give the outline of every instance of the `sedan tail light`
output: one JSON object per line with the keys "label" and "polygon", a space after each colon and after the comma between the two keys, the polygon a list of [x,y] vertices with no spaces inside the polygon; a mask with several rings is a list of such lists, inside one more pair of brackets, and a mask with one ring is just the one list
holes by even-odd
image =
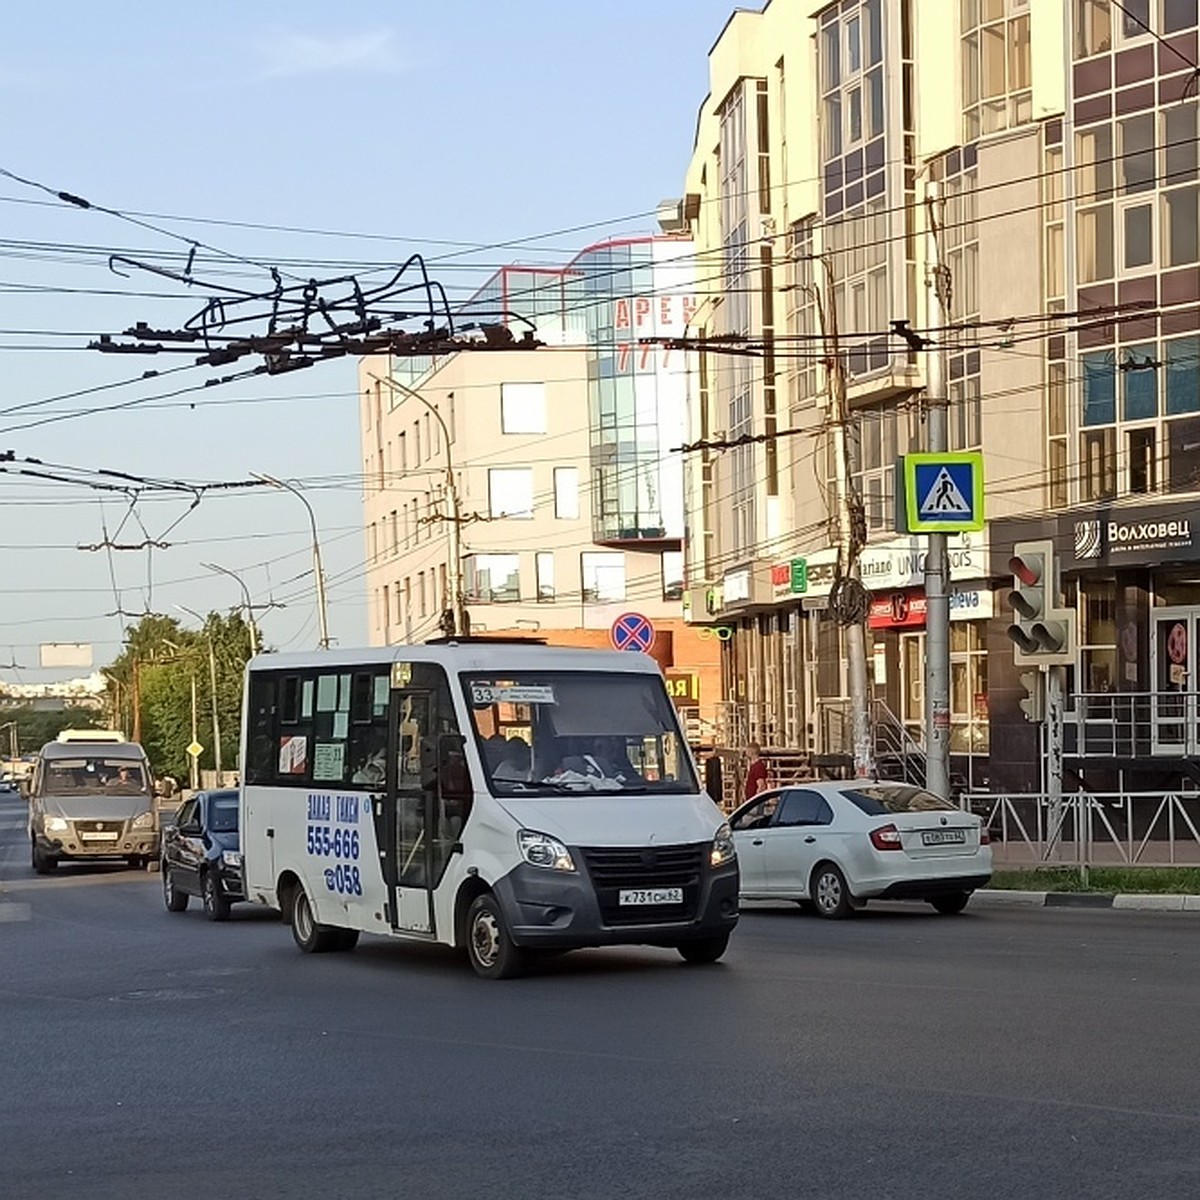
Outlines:
{"label": "sedan tail light", "polygon": [[878,850],[885,851],[902,849],[900,832],[893,823],[872,830],[869,835],[872,845]]}
{"label": "sedan tail light", "polygon": [[981,825],[980,830],[979,845],[989,845],[991,841],[989,829],[986,825]]}

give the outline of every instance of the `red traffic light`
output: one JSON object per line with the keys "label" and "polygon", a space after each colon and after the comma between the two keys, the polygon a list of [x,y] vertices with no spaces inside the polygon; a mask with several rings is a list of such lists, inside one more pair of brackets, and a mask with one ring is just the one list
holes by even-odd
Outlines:
{"label": "red traffic light", "polygon": [[1009,559],[1009,568],[1012,573],[1024,586],[1033,587],[1040,582],[1043,572],[1043,558],[1039,555],[1032,555],[1024,557],[1015,555]]}

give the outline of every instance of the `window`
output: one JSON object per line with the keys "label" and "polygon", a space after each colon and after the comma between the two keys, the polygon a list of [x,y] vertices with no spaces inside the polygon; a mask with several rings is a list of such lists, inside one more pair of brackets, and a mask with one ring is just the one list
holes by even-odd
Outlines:
{"label": "window", "polygon": [[1077,212],[1076,224],[1077,236],[1077,268],[1080,283],[1090,283],[1110,279],[1113,275],[1114,251],[1113,238],[1112,205],[1106,204]]}
{"label": "window", "polygon": [[1076,58],[1086,57],[1109,50],[1112,42],[1111,15],[1109,0],[1074,0],[1074,53]]}
{"label": "window", "polygon": [[504,434],[537,434],[546,432],[545,397],[545,385],[541,383],[506,383],[501,385],[501,429]]}
{"label": "window", "polygon": [[579,473],[577,467],[560,467],[554,469],[555,517],[559,519],[578,520],[580,515],[579,490]]}
{"label": "window", "polygon": [[537,598],[538,602],[546,602],[555,600],[554,567],[554,554],[550,552],[538,552],[535,557],[535,563]]}
{"label": "window", "polygon": [[414,466],[418,466],[422,462],[421,453],[420,422],[414,421],[412,425],[413,449],[413,460]]}
{"label": "window", "polygon": [[789,789],[783,793],[782,800],[774,823],[775,827],[827,825],[832,823],[833,813],[827,801],[818,793],[806,790]]}
{"label": "window", "polygon": [[508,517],[527,519],[533,518],[533,473],[531,468],[494,468],[488,470],[489,502],[489,514],[491,518]]}
{"label": "window", "polygon": [[426,577],[425,572],[418,572],[418,615],[423,618],[428,615],[427,608]]}
{"label": "window", "polygon": [[1115,367],[1111,351],[1102,351],[1081,356],[1084,370],[1083,391],[1083,412],[1082,423],[1086,426],[1112,423],[1116,420],[1115,397]]}
{"label": "window", "polygon": [[684,564],[682,551],[665,551],[662,555],[661,567],[662,573],[662,594],[664,600],[673,601],[682,599],[684,579]]}
{"label": "window", "polygon": [[400,467],[402,471],[408,469],[407,444],[407,438],[405,433],[401,432],[398,437]]}
{"label": "window", "polygon": [[1200,253],[1200,241],[1198,237],[1198,223],[1200,219],[1200,189],[1194,186],[1173,189],[1165,194],[1165,211],[1164,249],[1165,266],[1178,266],[1197,262]]}
{"label": "window", "polygon": [[466,560],[465,585],[468,600],[479,602],[515,602],[520,600],[519,554],[478,554],[469,556]]}
{"label": "window", "polygon": [[970,143],[980,136],[1027,122],[1032,118],[1030,19],[1027,3],[1016,0],[961,0],[961,45],[962,103],[964,118],[963,140]]}
{"label": "window", "polygon": [[1200,411],[1200,337],[1190,336],[1164,342],[1164,353],[1166,372],[1166,412],[1170,415]]}
{"label": "window", "polygon": [[626,597],[625,564],[624,555],[618,552],[612,553],[584,552],[581,557],[582,598],[585,603],[607,603],[624,601]]}

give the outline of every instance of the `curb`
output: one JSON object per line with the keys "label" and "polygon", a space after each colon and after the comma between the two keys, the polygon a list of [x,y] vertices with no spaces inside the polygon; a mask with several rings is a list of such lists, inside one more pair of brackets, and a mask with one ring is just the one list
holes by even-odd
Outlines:
{"label": "curb", "polygon": [[1043,892],[996,889],[980,889],[973,893],[971,904],[1005,908],[1020,907],[1062,907],[1096,909],[1116,909],[1146,911],[1200,912],[1200,896],[1179,894],[1125,894],[1070,892]]}

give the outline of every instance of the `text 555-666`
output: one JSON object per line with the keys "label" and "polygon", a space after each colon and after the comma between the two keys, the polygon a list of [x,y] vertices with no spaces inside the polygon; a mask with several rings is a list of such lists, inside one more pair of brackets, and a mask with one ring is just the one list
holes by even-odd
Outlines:
{"label": "text 555-666", "polygon": [[356,860],[360,857],[360,836],[357,830],[318,825],[308,825],[306,837],[307,850],[310,855]]}

